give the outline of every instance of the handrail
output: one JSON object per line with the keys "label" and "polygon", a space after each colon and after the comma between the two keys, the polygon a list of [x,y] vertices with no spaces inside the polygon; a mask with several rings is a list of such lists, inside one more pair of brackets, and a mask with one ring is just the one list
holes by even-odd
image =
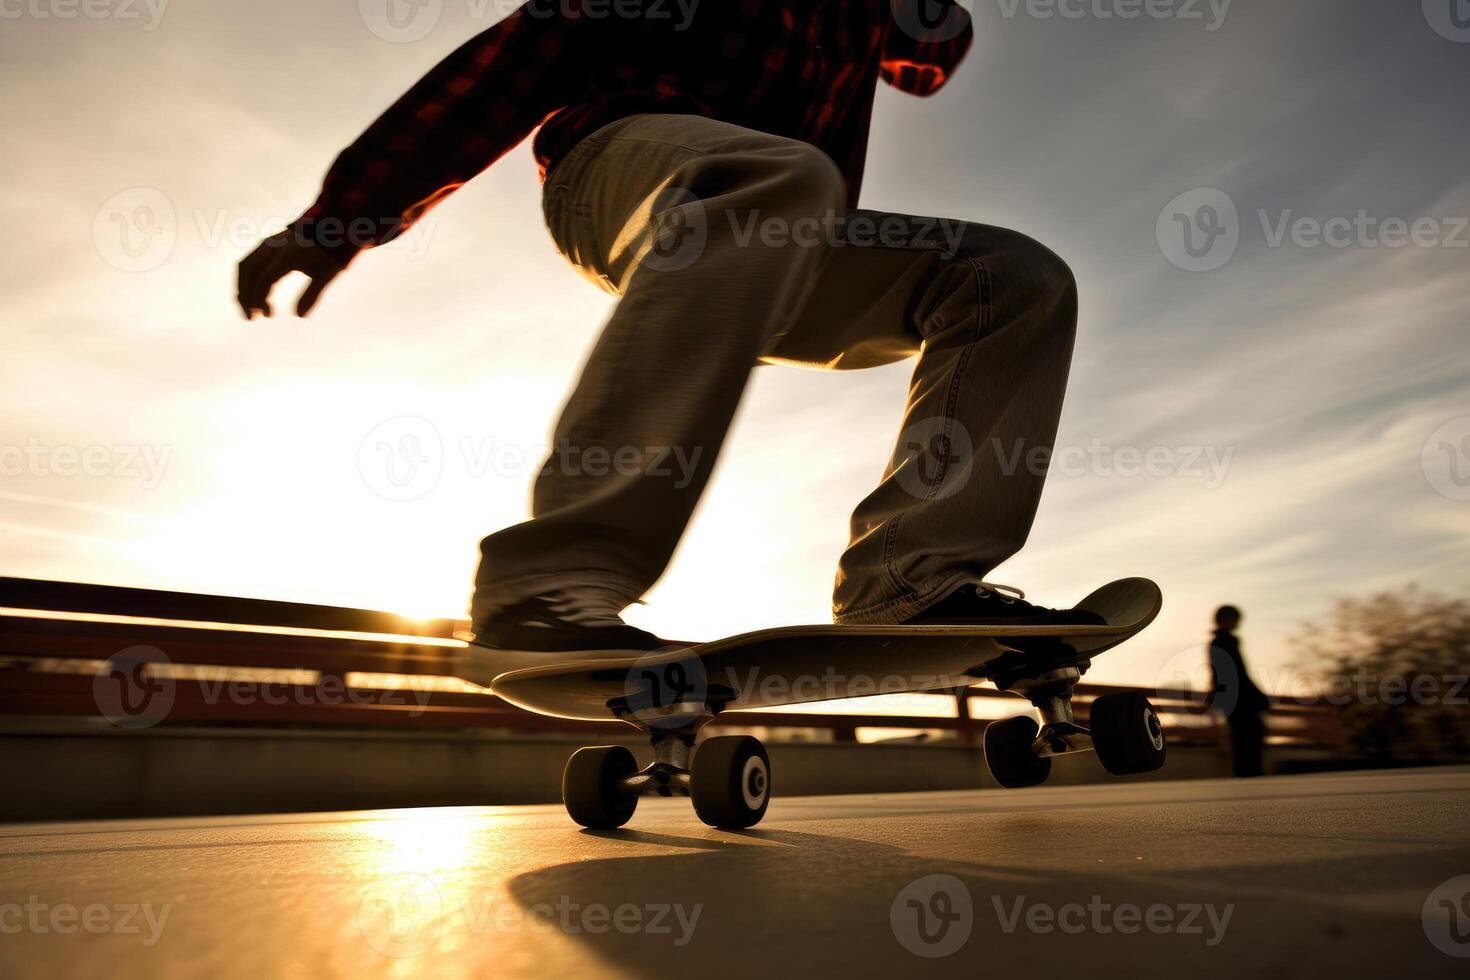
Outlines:
{"label": "handrail", "polygon": [[[317,684],[280,684],[271,700],[220,697],[220,682],[184,675],[175,682],[167,724],[273,724],[386,727],[506,729],[519,732],[588,731],[587,724],[541,717],[514,707],[487,692],[417,689],[405,704],[405,688],[379,688],[367,683],[347,687],[348,674],[398,675],[402,678],[452,676],[463,643],[453,637],[467,625],[449,618],[424,622],[374,610],[0,577],[0,635],[0,657],[15,658],[18,667],[51,661],[104,661],[133,646],[165,646],[168,663],[194,669],[307,670],[318,674]],[[830,729],[839,740],[854,740],[858,727],[953,731],[965,742],[975,742],[989,722],[968,710],[972,698],[1015,698],[986,687],[951,689],[957,709],[954,716],[811,713],[775,710],[726,712],[716,720],[722,726]],[[92,673],[0,668],[0,716],[101,717]],[[1102,694],[1135,691],[1153,699],[1162,713],[1208,716],[1213,724],[1178,729],[1178,740],[1223,745],[1224,728],[1199,702],[1202,693],[1081,683],[1076,690],[1079,717],[1085,719],[1089,702]],[[1336,715],[1301,699],[1281,698],[1278,719],[1306,718],[1304,730],[1279,733],[1294,742],[1340,745]]]}
{"label": "handrail", "polygon": [[379,611],[274,600],[176,592],[94,584],[0,577],[0,608],[137,617],[207,623],[263,626],[448,638],[467,624],[451,619],[418,620],[401,615]]}

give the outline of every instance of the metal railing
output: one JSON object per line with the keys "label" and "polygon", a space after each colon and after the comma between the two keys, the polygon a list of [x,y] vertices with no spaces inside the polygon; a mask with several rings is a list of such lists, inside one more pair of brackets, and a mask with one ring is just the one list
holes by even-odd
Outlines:
{"label": "metal railing", "polygon": [[[453,679],[468,623],[452,619],[418,620],[380,611],[244,598],[0,577],[0,717],[109,719],[127,729],[132,718],[146,716],[149,691],[167,690],[167,710],[147,718],[150,724],[503,730],[516,733],[622,731],[620,723],[600,725],[549,718],[521,710],[486,691]],[[766,709],[724,712],[713,724],[724,727],[819,730],[835,741],[856,741],[860,729],[945,733],[966,743],[976,743],[990,720],[973,711],[976,700],[1003,698],[1022,709],[1019,699],[985,686],[942,691],[954,701],[952,714],[890,714]],[[1084,724],[1090,702],[1102,694],[1138,689],[1162,712],[1173,743],[1226,746],[1227,733],[1196,692],[1082,684],[1075,691],[1077,711]],[[1282,697],[1267,716],[1274,743],[1340,749],[1344,738],[1332,708]],[[115,683],[137,685],[133,702],[106,686]]]}

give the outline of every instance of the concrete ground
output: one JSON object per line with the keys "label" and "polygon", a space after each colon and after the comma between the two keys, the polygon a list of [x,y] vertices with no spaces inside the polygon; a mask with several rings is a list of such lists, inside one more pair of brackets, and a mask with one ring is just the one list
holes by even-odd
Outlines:
{"label": "concrete ground", "polygon": [[717,832],[697,823],[686,800],[644,801],[628,830],[612,833],[578,831],[555,806],[411,809],[346,813],[0,826],[0,976],[249,977],[271,976],[628,977],[1023,976],[1136,977],[1465,976],[1470,956],[1470,876],[1470,838],[1470,768],[1337,775],[1131,783],[1035,789],[776,799],[763,825],[744,834]]}

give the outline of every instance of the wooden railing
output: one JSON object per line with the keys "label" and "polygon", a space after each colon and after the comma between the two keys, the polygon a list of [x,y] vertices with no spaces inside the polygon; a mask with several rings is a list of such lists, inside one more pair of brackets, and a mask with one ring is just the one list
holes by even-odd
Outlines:
{"label": "wooden railing", "polygon": [[[386,612],[277,601],[0,577],[0,716],[111,720],[124,729],[154,725],[313,726],[434,729],[467,728],[521,732],[620,730],[618,722],[599,726],[543,717],[518,709],[486,691],[453,679],[467,624],[453,619],[415,620]],[[990,720],[973,710],[976,700],[1003,698],[1020,708],[1020,700],[983,686],[940,692],[953,698],[951,714],[816,713],[797,710],[730,711],[715,719],[718,726],[827,730],[835,741],[855,741],[859,729],[951,733],[964,742],[976,742]],[[1162,713],[1173,744],[1225,745],[1225,731],[1200,702],[1199,692],[1140,689]],[[1339,748],[1343,741],[1335,710],[1282,698],[1268,717],[1275,742]],[[1075,704],[1083,721],[1094,697],[1131,688],[1083,683],[1077,688]]]}

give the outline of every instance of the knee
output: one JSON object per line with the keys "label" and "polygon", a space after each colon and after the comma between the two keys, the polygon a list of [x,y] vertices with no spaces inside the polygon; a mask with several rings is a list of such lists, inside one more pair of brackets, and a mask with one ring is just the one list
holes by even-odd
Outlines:
{"label": "knee", "polygon": [[1078,299],[1078,287],[1075,275],[1069,265],[1050,248],[1022,233],[987,228],[962,240],[958,257],[981,266],[985,272],[985,286],[993,312],[1009,318],[1025,312],[1042,314],[1038,321],[1056,329],[1075,329]]}
{"label": "knee", "polygon": [[846,180],[839,168],[826,153],[812,145],[804,142],[794,142],[792,152],[794,158],[793,169],[793,179],[811,199],[834,208],[841,207],[846,197]]}
{"label": "knee", "polygon": [[828,155],[811,144],[794,140],[782,140],[777,144],[767,148],[760,154],[765,165],[752,175],[757,186],[764,185],[765,196],[775,199],[786,206],[804,213],[835,213],[844,207],[846,198],[846,181],[840,170]]}
{"label": "knee", "polygon": [[1041,300],[1075,300],[1077,289],[1076,279],[1069,265],[1047,246],[1019,232],[1006,231],[996,236],[993,231],[979,237],[982,241],[973,243],[967,239],[961,246],[962,255],[979,261],[990,269],[993,278],[1006,288],[1017,290]]}
{"label": "knee", "polygon": [[1031,274],[1027,277],[1032,281],[1039,298],[1050,299],[1060,304],[1068,305],[1075,309],[1077,300],[1078,286],[1074,273],[1066,261],[1045,245],[1027,238],[1028,247],[1021,261]]}

